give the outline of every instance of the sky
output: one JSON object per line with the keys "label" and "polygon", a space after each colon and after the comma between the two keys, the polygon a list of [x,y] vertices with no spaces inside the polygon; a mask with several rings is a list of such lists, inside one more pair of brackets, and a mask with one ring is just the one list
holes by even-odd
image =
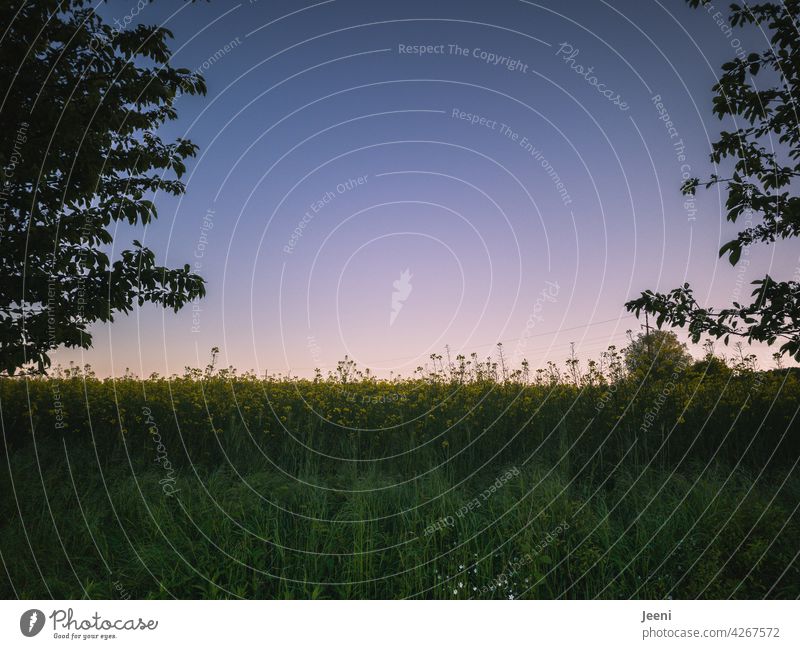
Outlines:
{"label": "sky", "polygon": [[[623,306],[645,289],[666,291],[689,281],[702,304],[721,306],[749,297],[751,282],[766,273],[786,279],[798,271],[797,251],[786,245],[748,249],[736,268],[716,253],[743,224],[726,223],[718,190],[701,190],[691,202],[678,191],[683,178],[714,173],[708,155],[720,129],[733,127],[711,115],[712,88],[723,62],[766,46],[763,34],[727,28],[727,2],[691,10],[682,0],[444,1],[206,2],[159,0],[151,4],[111,0],[97,10],[114,25],[162,24],[172,31],[173,64],[203,73],[208,95],[177,99],[179,118],[164,128],[163,137],[188,137],[201,148],[185,175],[185,196],[155,196],[160,219],[145,229],[119,225],[114,240],[118,251],[140,237],[168,266],[190,264],[207,280],[207,297],[176,314],[150,305],[93,328],[93,349],[57,351],[54,364],[89,363],[99,375],[175,373],[208,363],[212,347],[220,348],[218,364],[258,372],[310,375],[333,368],[345,355],[380,375],[410,374],[435,354],[493,355],[499,341],[511,363],[526,358],[533,367],[565,360],[573,344],[580,359],[596,358],[609,345],[623,346],[641,324]],[[755,348],[763,366],[771,366],[771,349]]]}

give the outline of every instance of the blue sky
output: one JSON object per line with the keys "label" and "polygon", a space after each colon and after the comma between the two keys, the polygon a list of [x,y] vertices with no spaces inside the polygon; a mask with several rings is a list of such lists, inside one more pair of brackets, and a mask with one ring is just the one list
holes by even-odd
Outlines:
{"label": "blue sky", "polygon": [[[432,353],[491,354],[495,343],[504,340],[506,351],[537,366],[566,358],[572,341],[582,359],[596,357],[608,344],[624,345],[627,329],[639,329],[622,304],[646,288],[666,290],[690,280],[701,303],[724,305],[749,294],[749,283],[767,271],[777,278],[791,276],[798,265],[797,253],[783,245],[750,250],[736,269],[717,257],[717,250],[737,229],[724,221],[717,191],[701,191],[692,204],[678,193],[683,174],[705,177],[714,171],[707,154],[723,123],[711,115],[711,88],[723,61],[764,46],[763,34],[726,30],[724,3],[710,10],[691,10],[682,1],[464,2],[201,2],[162,0],[145,6],[112,0],[98,10],[110,21],[165,24],[173,31],[174,64],[203,72],[209,95],[178,99],[180,118],[165,129],[165,135],[190,137],[201,149],[190,163],[185,197],[156,196],[161,218],[147,229],[143,238],[170,266],[191,262],[208,281],[208,298],[176,315],[150,306],[96,328],[94,349],[58,351],[55,363],[88,362],[101,374],[181,372],[185,365],[205,365],[212,346],[221,348],[221,363],[262,373],[291,370],[302,375],[334,366],[345,354],[380,373],[410,373]],[[120,226],[117,247],[143,232]]]}

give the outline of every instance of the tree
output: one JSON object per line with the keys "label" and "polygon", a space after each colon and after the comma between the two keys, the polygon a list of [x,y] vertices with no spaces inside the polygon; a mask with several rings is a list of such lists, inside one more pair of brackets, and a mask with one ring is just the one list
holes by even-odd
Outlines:
{"label": "tree", "polygon": [[0,36],[0,162],[3,171],[0,189],[0,370],[12,374],[22,368],[43,373],[50,364],[49,352],[60,346],[89,348],[92,338],[87,328],[95,321],[111,321],[117,312],[129,313],[134,304],[154,303],[177,310],[205,293],[204,281],[187,266],[172,269],[157,265],[154,253],[137,241],[112,260],[107,251],[113,241],[111,229],[116,222],[145,225],[158,216],[152,199],[157,192],[182,195],[186,158],[196,154],[197,147],[186,138],[164,143],[156,131],[166,122],[178,117],[173,104],[177,94],[205,94],[203,77],[170,65],[169,30],[162,27],[139,25],[121,30],[102,21],[87,0],[5,0],[0,5],[0,18],[5,30]]}
{"label": "tree", "polygon": [[688,352],[685,344],[681,343],[673,332],[667,331],[653,330],[647,333],[640,334],[631,340],[630,344],[624,350],[625,365],[630,374],[646,374],[654,379],[667,377],[689,366],[694,361]]}
{"label": "tree", "polygon": [[[732,174],[726,179],[713,174],[704,183],[706,188],[721,184],[726,192],[727,220],[734,222],[745,213],[749,225],[719,250],[720,256],[727,255],[731,264],[736,265],[743,251],[755,243],[767,244],[800,235],[800,197],[792,195],[792,184],[800,174],[800,133],[796,100],[800,91],[800,33],[795,23],[800,7],[800,0],[786,0],[782,3],[763,3],[749,6],[731,5],[730,24],[737,29],[747,25],[759,26],[769,36],[770,48],[760,53],[755,52],[735,58],[722,66],[723,75],[714,87],[713,111],[719,118],[732,117],[741,125],[732,131],[722,131],[712,148],[711,161],[716,165],[729,158],[733,163]],[[788,281],[777,281],[768,275],[755,281],[750,304],[733,303],[731,307],[719,309],[700,307],[688,283],[665,294],[645,290],[639,298],[626,302],[626,308],[639,316],[642,311],[657,316],[657,325],[686,326],[695,344],[705,333],[728,343],[731,336],[772,344],[781,339],[780,352],[800,360],[800,283],[797,276]],[[693,196],[701,180],[694,178],[685,182],[682,188],[684,194]],[[709,0],[685,0],[692,8],[707,4]],[[776,142],[781,151],[766,146]]]}

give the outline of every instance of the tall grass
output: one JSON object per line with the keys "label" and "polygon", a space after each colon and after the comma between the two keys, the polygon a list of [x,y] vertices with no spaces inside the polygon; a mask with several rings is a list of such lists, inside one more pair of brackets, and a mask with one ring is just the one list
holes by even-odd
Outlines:
{"label": "tall grass", "polygon": [[800,455],[796,416],[800,386],[795,370],[760,372],[743,364],[733,368],[709,358],[691,365],[630,370],[613,349],[601,364],[509,372],[497,360],[433,359],[411,379],[378,380],[346,361],[326,378],[263,377],[210,368],[172,377],[98,379],[85,371],[60,372],[50,378],[0,380],[0,407],[4,434],[0,542],[4,569],[0,592],[5,597],[495,598],[692,597],[798,597],[800,590],[797,462]]}

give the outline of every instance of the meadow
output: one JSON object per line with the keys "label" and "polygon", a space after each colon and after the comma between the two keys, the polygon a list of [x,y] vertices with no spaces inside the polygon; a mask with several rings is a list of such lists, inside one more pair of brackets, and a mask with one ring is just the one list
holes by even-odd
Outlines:
{"label": "meadow", "polygon": [[796,416],[800,397],[800,375],[796,369],[758,370],[750,358],[727,362],[712,355],[692,362],[660,357],[636,366],[624,352],[611,348],[595,363],[508,370],[502,356],[447,359],[435,355],[410,378],[378,379],[346,359],[334,372],[309,379],[248,374],[212,366],[171,377],[99,379],[87,368],[60,370],[50,376],[0,379],[0,410],[4,437],[0,492],[0,596],[30,598],[696,598],[797,598],[800,594],[800,481],[796,475],[800,446]]}

